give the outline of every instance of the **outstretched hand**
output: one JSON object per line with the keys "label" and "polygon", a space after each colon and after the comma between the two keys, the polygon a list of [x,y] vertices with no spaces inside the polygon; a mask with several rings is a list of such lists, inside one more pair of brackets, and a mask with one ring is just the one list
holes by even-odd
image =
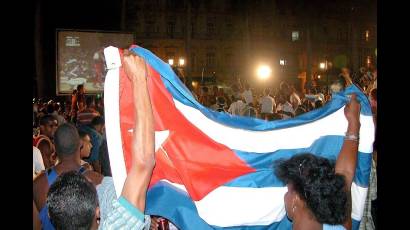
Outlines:
{"label": "outstretched hand", "polygon": [[124,50],[123,62],[124,66],[124,70],[130,81],[137,80],[145,79],[146,75],[146,64],[143,58],[140,57],[127,50]]}
{"label": "outstretched hand", "polygon": [[359,124],[360,122],[360,103],[358,102],[356,94],[352,94],[351,97],[350,101],[345,107],[344,112],[345,116],[349,123],[355,124]]}

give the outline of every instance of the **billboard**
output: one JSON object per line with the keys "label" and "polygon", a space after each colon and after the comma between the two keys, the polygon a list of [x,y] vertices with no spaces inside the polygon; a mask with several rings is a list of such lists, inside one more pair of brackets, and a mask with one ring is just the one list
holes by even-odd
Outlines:
{"label": "billboard", "polygon": [[57,95],[70,94],[78,85],[83,84],[87,94],[101,93],[104,89],[104,84],[106,71],[105,61],[103,53],[104,48],[108,46],[127,48],[135,42],[134,33],[114,32],[88,31],[57,30],[57,43],[56,62],[57,66],[56,71],[56,83]]}

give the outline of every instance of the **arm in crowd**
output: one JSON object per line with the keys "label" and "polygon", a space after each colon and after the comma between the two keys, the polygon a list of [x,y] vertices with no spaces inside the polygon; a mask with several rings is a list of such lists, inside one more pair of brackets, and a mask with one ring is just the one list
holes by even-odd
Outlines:
{"label": "arm in crowd", "polygon": [[155,163],[154,140],[154,125],[152,109],[148,90],[146,74],[147,74],[146,65],[143,59],[124,50],[124,69],[131,82],[132,86],[135,118],[135,122],[132,143],[132,165],[124,185],[121,195],[142,212],[145,210],[146,193]]}
{"label": "arm in crowd", "polygon": [[346,117],[348,121],[348,126],[345,139],[340,153],[337,159],[335,167],[335,172],[344,176],[345,178],[345,188],[348,193],[349,204],[348,217],[346,223],[344,224],[346,229],[351,229],[352,222],[350,213],[352,208],[351,201],[351,195],[350,191],[354,176],[357,162],[357,156],[359,140],[358,141],[360,126],[360,105],[356,98],[356,94],[353,94],[350,101],[346,106],[344,112]]}

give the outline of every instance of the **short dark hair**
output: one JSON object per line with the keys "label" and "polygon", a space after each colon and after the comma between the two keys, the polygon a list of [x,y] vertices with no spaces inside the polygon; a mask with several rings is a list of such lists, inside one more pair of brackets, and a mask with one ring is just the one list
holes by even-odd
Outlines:
{"label": "short dark hair", "polygon": [[81,84],[77,86],[77,91],[81,91],[79,90],[85,87],[83,86],[85,85]]}
{"label": "short dark hair", "polygon": [[93,118],[91,122],[91,126],[102,125],[106,124],[105,123],[104,118],[101,116],[97,116]]}
{"label": "short dark hair", "polygon": [[318,100],[316,101],[315,102],[315,108],[319,108],[323,106],[323,104],[322,100]]}
{"label": "short dark hair", "polygon": [[81,130],[78,130],[79,137],[82,139],[83,138],[88,135],[89,136],[90,136],[89,133],[86,132],[80,129]]}
{"label": "short dark hair", "polygon": [[55,111],[54,104],[53,103],[49,103],[46,108],[48,114],[50,114],[54,112]]}
{"label": "short dark hair", "polygon": [[50,187],[46,201],[51,222],[56,229],[73,229],[89,230],[91,227],[96,213],[96,209],[98,206],[98,199],[95,187],[82,175],[78,172],[74,171],[70,171],[65,173],[62,173]]}
{"label": "short dark hair", "polygon": [[306,202],[307,206],[314,215],[318,222],[334,225],[341,224],[346,220],[348,214],[348,196],[345,187],[345,180],[344,176],[335,173],[335,164],[329,160],[309,153],[295,155],[287,160],[280,160],[275,163],[275,172],[276,176],[287,184],[289,183],[293,185],[296,192],[299,194],[300,198]]}
{"label": "short dark hair", "polygon": [[56,117],[50,114],[46,114],[46,115],[41,116],[39,120],[39,124],[42,125],[46,125],[51,121],[57,120]]}
{"label": "short dark hair", "polygon": [[77,130],[75,126],[71,124],[67,123],[60,125],[57,129],[54,135],[54,139],[57,156],[63,155],[67,156],[68,155],[73,155],[77,150],[80,143],[79,135]]}

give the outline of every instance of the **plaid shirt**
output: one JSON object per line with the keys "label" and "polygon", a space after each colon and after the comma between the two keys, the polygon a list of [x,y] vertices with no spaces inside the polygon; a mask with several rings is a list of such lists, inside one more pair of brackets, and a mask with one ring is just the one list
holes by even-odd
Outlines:
{"label": "plaid shirt", "polygon": [[114,199],[112,203],[112,210],[108,214],[107,218],[104,220],[99,229],[104,230],[136,230],[149,229],[150,225],[150,217],[147,215],[144,216],[144,214],[134,206],[128,202],[125,198],[121,196],[118,200]]}

